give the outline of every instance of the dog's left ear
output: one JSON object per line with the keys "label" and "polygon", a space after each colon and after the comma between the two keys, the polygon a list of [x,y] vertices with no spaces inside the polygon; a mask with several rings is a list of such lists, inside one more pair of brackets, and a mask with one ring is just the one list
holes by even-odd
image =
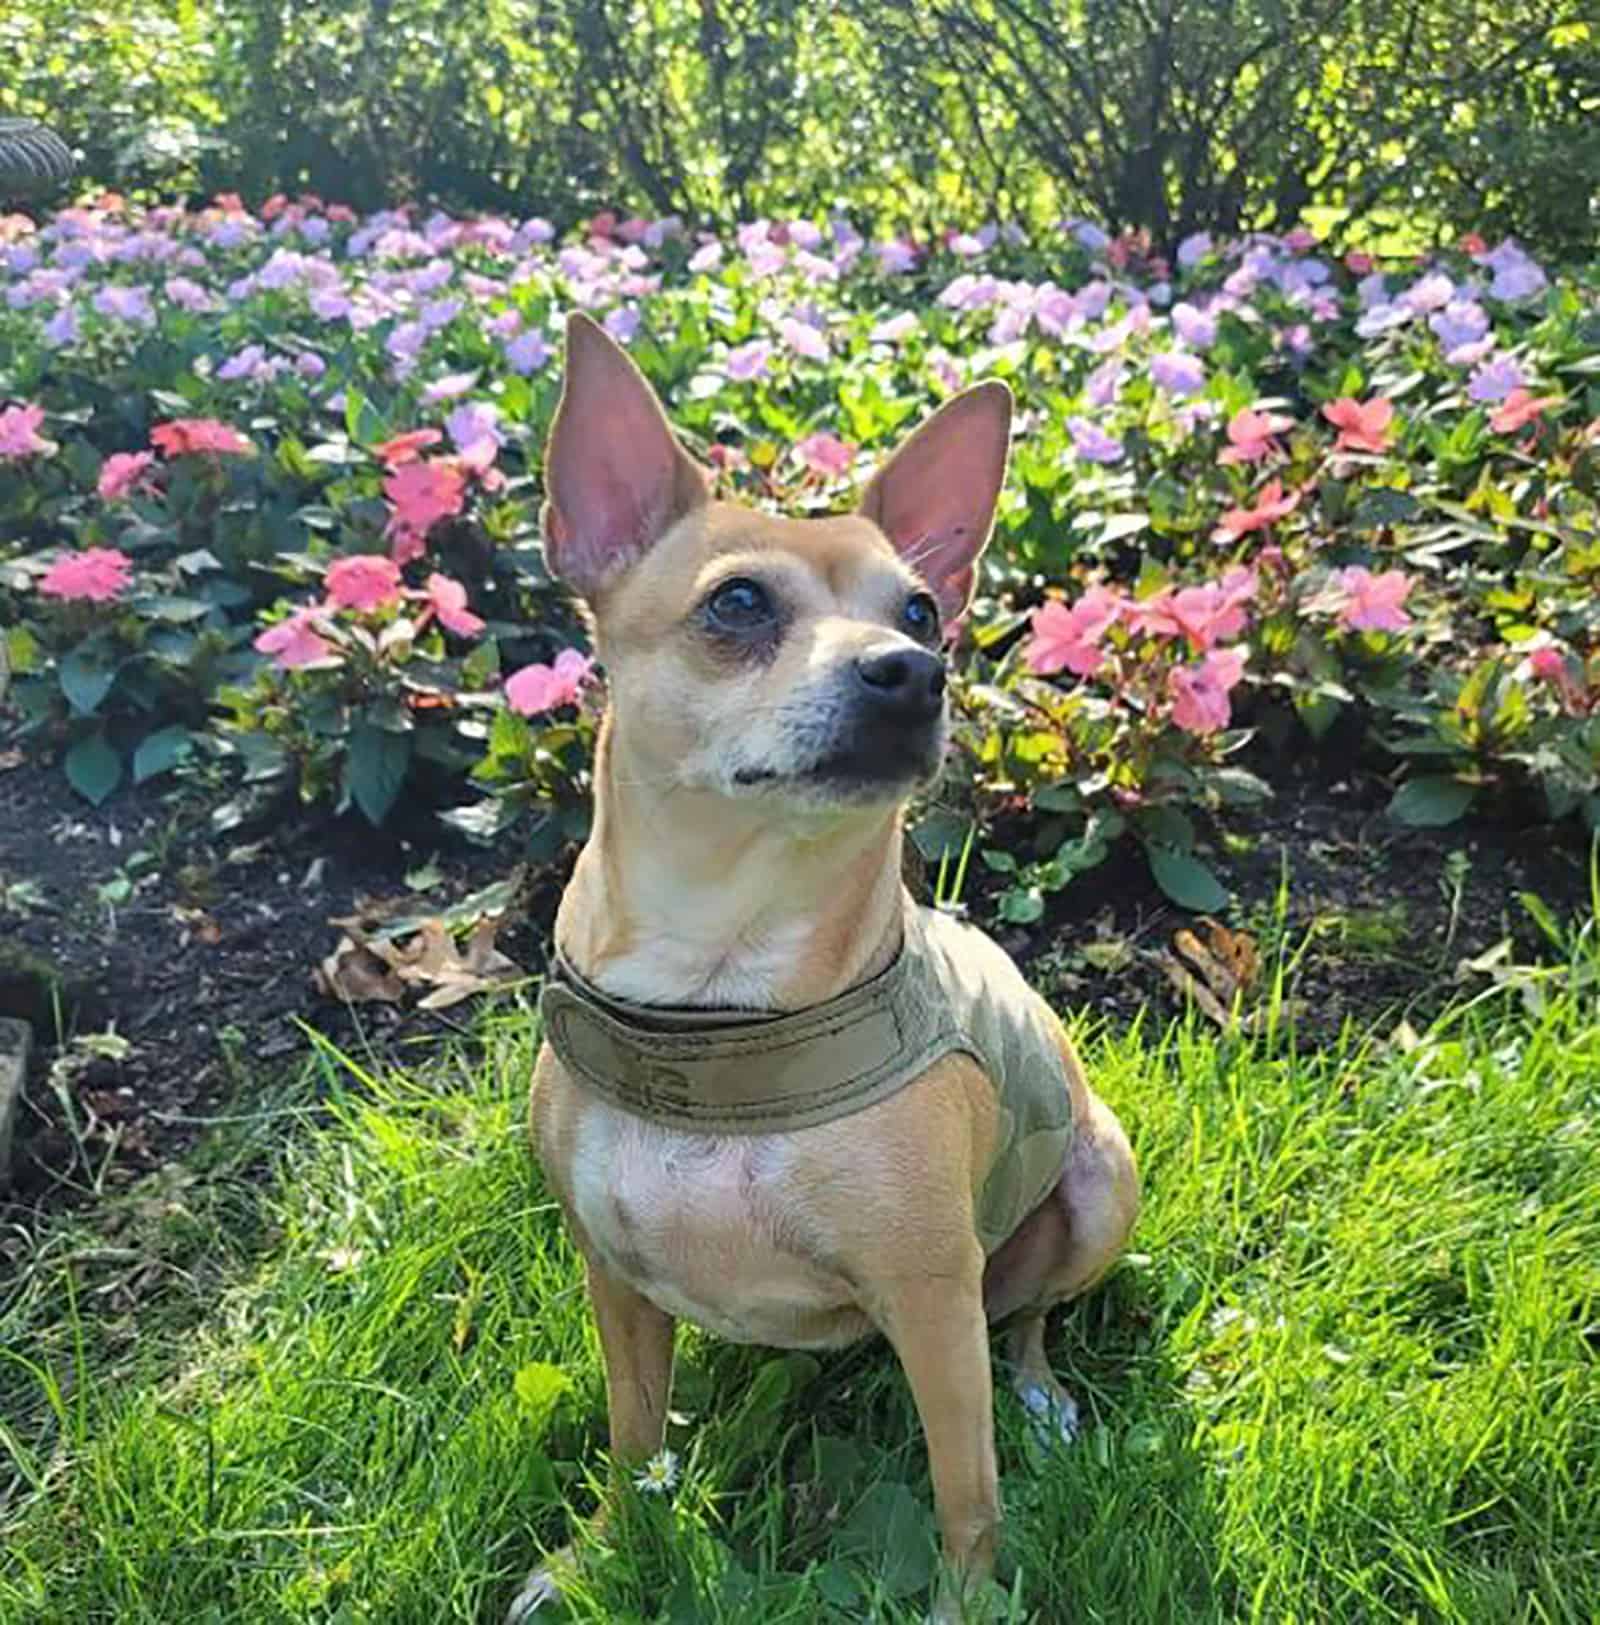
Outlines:
{"label": "dog's left ear", "polygon": [[920,572],[933,591],[945,622],[953,622],[965,609],[973,591],[976,562],[988,540],[1008,458],[1012,396],[1006,384],[992,380],[973,387],[945,404],[917,429],[870,481],[859,504],[860,514],[877,524],[904,559]]}

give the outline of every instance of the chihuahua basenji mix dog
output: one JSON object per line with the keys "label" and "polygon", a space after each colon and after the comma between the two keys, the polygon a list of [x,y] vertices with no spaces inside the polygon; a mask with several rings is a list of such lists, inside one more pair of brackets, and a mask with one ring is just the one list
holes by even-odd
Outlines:
{"label": "chihuahua basenji mix dog", "polygon": [[[543,525],[549,566],[585,601],[610,693],[596,752],[594,826],[560,906],[530,1113],[535,1147],[583,1257],[605,1363],[613,1470],[623,1473],[662,1450],[678,1317],[739,1341],[816,1350],[882,1331],[903,1364],[926,1436],[944,1558],[932,1618],[957,1622],[991,1576],[999,1515],[987,1325],[1008,1320],[1011,1381],[1033,1415],[1070,1437],[1075,1408],[1046,1363],[1045,1311],[1094,1284],[1121,1251],[1139,1206],[1136,1169],[1122,1126],[1092,1090],[1058,1022],[989,938],[911,902],[900,877],[903,805],[939,769],[947,730],[943,631],[965,612],[1007,467],[1011,396],[1000,382],[982,383],[944,404],[876,471],[853,514],[797,521],[710,499],[707,475],[679,444],[645,378],[596,324],[576,314],[567,325],[565,385],[548,444]],[[568,1552],[536,1571],[510,1611],[518,1619],[558,1592]]]}

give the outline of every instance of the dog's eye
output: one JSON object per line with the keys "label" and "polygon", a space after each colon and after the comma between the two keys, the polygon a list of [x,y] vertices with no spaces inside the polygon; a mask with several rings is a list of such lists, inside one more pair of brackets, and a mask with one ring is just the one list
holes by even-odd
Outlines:
{"label": "dog's eye", "polygon": [[902,623],[911,636],[923,642],[932,642],[939,632],[939,615],[936,602],[931,595],[925,592],[916,592],[909,598],[902,611]]}
{"label": "dog's eye", "polygon": [[732,578],[716,588],[707,601],[706,608],[711,622],[720,629],[735,632],[747,631],[767,625],[774,619],[774,607],[766,589],[756,582],[747,578]]}

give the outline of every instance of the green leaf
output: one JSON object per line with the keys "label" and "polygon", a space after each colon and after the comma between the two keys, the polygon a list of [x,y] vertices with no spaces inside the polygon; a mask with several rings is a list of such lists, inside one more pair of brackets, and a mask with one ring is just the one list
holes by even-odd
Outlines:
{"label": "green leaf", "polygon": [[890,1598],[907,1597],[925,1589],[933,1578],[935,1567],[935,1548],[926,1514],[906,1484],[882,1483],[871,1486],[836,1533],[836,1545],[843,1554],[868,1563]]}
{"label": "green leaf", "polygon": [[530,1421],[535,1431],[543,1431],[562,1400],[574,1389],[572,1379],[559,1367],[546,1362],[533,1362],[518,1369],[514,1375],[513,1387],[520,1408]]}
{"label": "green leaf", "polygon": [[1208,866],[1190,853],[1154,842],[1147,842],[1146,849],[1153,877],[1166,896],[1181,907],[1199,913],[1214,913],[1226,907],[1229,895]]}
{"label": "green leaf", "polygon": [[364,720],[352,730],[346,767],[346,790],[372,825],[382,825],[404,783],[411,758],[413,743],[410,734],[390,732]]}
{"label": "green leaf", "polygon": [[1025,925],[1035,923],[1044,913],[1044,900],[1039,887],[1009,889],[1001,898],[998,912],[1001,919],[1012,924]]}
{"label": "green leaf", "polygon": [[1463,816],[1476,795],[1476,787],[1451,776],[1431,775],[1412,779],[1400,787],[1389,804],[1388,812],[1396,821],[1409,827],[1432,828],[1447,826]]}
{"label": "green leaf", "polygon": [[148,734],[135,751],[133,762],[134,783],[141,783],[169,770],[187,755],[191,747],[191,735],[187,728],[180,726],[170,726]]}
{"label": "green leaf", "polygon": [[120,756],[110,745],[100,731],[83,738],[67,752],[64,763],[67,776],[73,788],[95,806],[101,805],[121,780],[122,764]]}
{"label": "green leaf", "polygon": [[72,650],[60,661],[57,672],[59,685],[75,714],[82,716],[92,715],[111,688],[116,676],[116,666],[103,664],[95,657],[103,651],[102,647],[87,641]]}
{"label": "green leaf", "polygon": [[997,849],[984,849],[980,855],[986,867],[992,871],[1005,874],[1015,873],[1017,866],[1015,857],[1006,851]]}
{"label": "green leaf", "polygon": [[1273,793],[1269,785],[1249,770],[1237,767],[1224,767],[1214,771],[1210,777],[1224,803],[1231,806],[1245,806],[1254,805],[1271,798]]}

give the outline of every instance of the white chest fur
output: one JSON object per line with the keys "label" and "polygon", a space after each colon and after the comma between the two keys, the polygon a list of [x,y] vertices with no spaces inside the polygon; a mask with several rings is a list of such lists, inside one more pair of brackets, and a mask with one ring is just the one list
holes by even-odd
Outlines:
{"label": "white chest fur", "polygon": [[794,1135],[717,1137],[652,1124],[598,1102],[589,1102],[578,1125],[569,1177],[574,1215],[609,1269],[664,1310],[735,1341],[799,1348],[834,1346],[862,1336],[871,1324],[855,1305],[849,1282],[829,1263],[830,1239],[809,1220],[795,1174],[802,1159]]}

